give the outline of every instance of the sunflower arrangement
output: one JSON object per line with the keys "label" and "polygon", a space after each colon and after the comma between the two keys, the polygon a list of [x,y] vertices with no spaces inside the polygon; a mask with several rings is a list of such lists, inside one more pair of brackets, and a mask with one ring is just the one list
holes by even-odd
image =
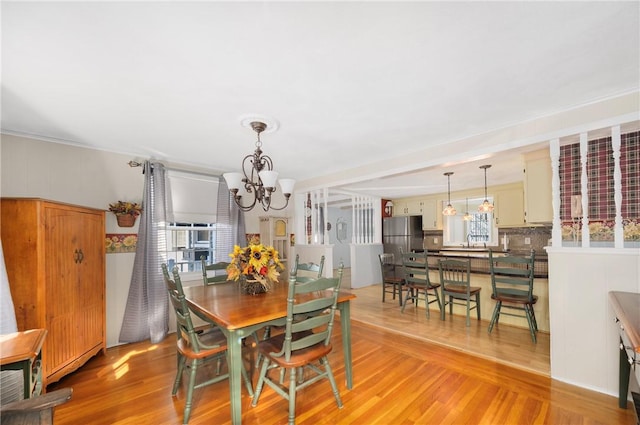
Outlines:
{"label": "sunflower arrangement", "polygon": [[227,270],[229,280],[242,280],[246,292],[253,294],[261,292],[267,292],[278,279],[280,272],[284,268],[279,258],[279,253],[271,246],[267,246],[259,244],[251,244],[245,247],[234,245],[234,251],[230,254],[231,260]]}

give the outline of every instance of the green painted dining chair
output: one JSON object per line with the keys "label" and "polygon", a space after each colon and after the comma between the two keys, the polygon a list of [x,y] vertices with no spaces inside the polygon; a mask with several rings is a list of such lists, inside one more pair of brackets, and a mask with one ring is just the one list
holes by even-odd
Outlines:
{"label": "green painted dining chair", "polygon": [[[289,402],[288,424],[295,424],[296,393],[321,379],[328,379],[338,407],[342,409],[342,401],[327,357],[332,350],[331,338],[338,297],[344,267],[341,263],[337,272],[337,277],[329,278],[321,278],[297,283],[295,274],[290,276],[288,289],[286,326],[284,333],[269,338],[260,342],[257,347],[259,352],[264,358],[251,406],[256,406],[265,383]],[[283,383],[270,372],[278,369],[287,369],[289,373],[288,385]],[[305,301],[305,296],[311,293],[322,294],[322,297],[314,297]],[[294,321],[294,317],[301,318]]]}
{"label": "green painted dining chair", "polygon": [[211,264],[206,264],[206,258],[201,257],[201,267],[203,275],[203,282],[205,286],[223,283],[227,281],[227,273],[226,269],[230,262],[218,262]]}
{"label": "green painted dining chair", "polygon": [[[177,371],[171,395],[176,396],[181,384],[184,371],[189,370],[189,378],[187,386],[187,393],[183,417],[183,424],[188,424],[192,409],[193,392],[196,389],[222,381],[228,378],[228,373],[223,374],[217,373],[212,377],[208,376],[204,381],[197,382],[198,372],[205,361],[226,359],[228,355],[226,337],[219,328],[200,334],[196,332],[191,315],[192,311],[189,307],[185,297],[178,269],[176,266],[173,270],[173,279],[164,279],[170,300],[175,312],[177,324]],[[247,373],[244,366],[241,371],[249,394],[253,397],[253,389]],[[162,264],[163,273],[167,271],[166,265]]]}
{"label": "green painted dining chair", "polygon": [[536,334],[538,330],[534,309],[534,305],[538,302],[538,296],[533,295],[535,251],[531,249],[530,256],[514,256],[494,257],[490,249],[489,254],[489,261],[491,277],[492,291],[491,297],[496,303],[488,330],[490,334],[502,315],[526,318],[533,343],[537,342]]}
{"label": "green painted dining chair", "polygon": [[325,259],[324,255],[321,256],[319,263],[310,262],[306,263],[299,263],[299,256],[300,255],[296,254],[295,261],[290,274],[297,276],[297,282],[302,282],[322,277],[323,270]]}
{"label": "green painted dining chair", "polygon": [[[296,282],[299,283],[305,282],[322,277],[323,268],[325,260],[325,255],[321,256],[319,263],[310,262],[306,263],[299,263],[299,255],[296,254],[294,265],[290,271],[290,276],[296,276]],[[284,326],[268,326],[264,328],[263,335],[263,339],[268,339],[271,335],[273,330],[283,331]],[[258,353],[256,360],[256,367],[258,367],[262,358],[262,356]]]}
{"label": "green painted dining chair", "polygon": [[402,306],[402,300],[403,288],[405,284],[403,277],[397,275],[396,271],[398,268],[395,262],[395,257],[393,253],[383,253],[378,255],[381,270],[382,284],[382,302],[385,302],[386,294],[391,293],[394,301],[397,294],[399,306]]}
{"label": "green painted dining chair", "polygon": [[445,320],[445,316],[446,306],[449,305],[449,313],[453,316],[453,305],[463,305],[466,309],[466,326],[470,327],[470,311],[476,308],[477,320],[481,319],[480,297],[481,287],[471,286],[470,275],[470,260],[443,259],[438,262],[439,269],[442,306],[441,313],[441,320]]}
{"label": "green painted dining chair", "polygon": [[[403,303],[401,311],[403,313],[409,300],[413,301],[415,306],[418,307],[419,301],[424,300],[426,309],[426,316],[430,319],[430,304],[436,302],[441,312],[442,306],[438,290],[441,284],[431,282],[429,275],[428,259],[426,251],[421,253],[401,253],[405,285],[407,290],[407,294]],[[435,298],[432,300],[428,299],[431,294]]]}

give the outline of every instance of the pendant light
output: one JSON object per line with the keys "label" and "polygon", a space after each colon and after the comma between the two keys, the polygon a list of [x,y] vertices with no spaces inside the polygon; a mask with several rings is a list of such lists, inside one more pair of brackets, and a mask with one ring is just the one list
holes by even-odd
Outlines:
{"label": "pendant light", "polygon": [[448,216],[452,216],[456,215],[456,211],[454,207],[451,205],[450,196],[450,175],[455,174],[452,172],[447,172],[443,174],[448,177],[448,203],[447,207],[442,211],[443,215]]}
{"label": "pendant light", "polygon": [[487,191],[487,169],[491,167],[491,165],[483,165],[478,168],[484,169],[484,176],[485,182],[484,186],[485,194],[485,198],[483,202],[478,208],[478,212],[483,213],[488,213],[493,211],[494,207],[488,200]]}
{"label": "pendant light", "polygon": [[465,221],[469,221],[472,220],[473,217],[469,214],[468,202],[468,198],[466,198],[466,211],[463,217],[464,222]]}

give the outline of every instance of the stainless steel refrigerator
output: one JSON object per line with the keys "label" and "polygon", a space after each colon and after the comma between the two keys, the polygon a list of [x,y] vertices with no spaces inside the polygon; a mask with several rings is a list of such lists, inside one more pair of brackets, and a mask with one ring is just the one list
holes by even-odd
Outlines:
{"label": "stainless steel refrigerator", "polygon": [[422,216],[404,216],[402,217],[391,217],[383,219],[383,244],[385,253],[393,253],[396,264],[401,264],[401,253],[405,252],[418,251],[424,250],[423,243],[422,220]]}

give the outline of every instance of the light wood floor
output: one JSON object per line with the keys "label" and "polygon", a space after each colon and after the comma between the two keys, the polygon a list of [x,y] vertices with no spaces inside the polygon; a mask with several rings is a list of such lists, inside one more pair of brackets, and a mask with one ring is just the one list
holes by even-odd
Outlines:
{"label": "light wood floor", "polygon": [[[333,338],[334,350],[329,356],[344,404],[343,410],[337,408],[327,381],[317,383],[300,392],[297,402],[297,424],[522,424],[635,424],[632,411],[617,408],[617,398],[554,381],[540,372],[533,373],[498,362],[468,354],[461,348],[452,349],[404,334],[417,334],[423,328],[445,340],[448,331],[451,335],[447,344],[491,345],[480,341],[488,338],[485,330],[459,331],[455,318],[449,325],[433,317],[428,321],[423,320],[424,310],[407,310],[403,316],[398,316],[391,301],[382,306],[379,299],[374,303],[374,290],[353,290],[359,297],[353,304],[352,338],[354,378],[354,389],[345,388],[340,326],[338,320]],[[89,361],[84,367],[48,388],[73,387],[72,401],[55,408],[56,425],[79,424],[181,424],[185,398],[184,386],[174,398],[171,391],[176,369],[175,340],[172,334],[161,343],[155,345],[145,342],[115,347]],[[191,424],[229,424],[230,420],[227,380],[195,391]],[[251,399],[243,387],[243,424],[286,424],[287,402],[266,387],[256,408],[250,406]],[[387,330],[379,324],[369,324],[376,304],[386,322],[402,328],[402,333]],[[511,357],[526,346],[524,339],[500,349]],[[501,329],[493,338],[507,338],[506,329]],[[436,322],[443,330],[436,331]]]}
{"label": "light wood floor", "polygon": [[[352,303],[352,319],[360,321],[457,350],[544,375],[550,376],[550,339],[548,333],[538,332],[536,344],[532,342],[528,328],[523,328],[499,324],[495,326],[491,334],[487,333],[489,322],[475,320],[472,312],[471,326],[467,328],[465,324],[465,317],[446,314],[446,321],[441,321],[437,311],[431,311],[431,318],[427,319],[423,302],[417,309],[411,304],[407,305],[405,312],[401,314],[397,299],[393,300],[389,293],[382,304],[381,284],[357,289],[349,289],[358,296]],[[523,327],[527,323],[523,318]]]}

